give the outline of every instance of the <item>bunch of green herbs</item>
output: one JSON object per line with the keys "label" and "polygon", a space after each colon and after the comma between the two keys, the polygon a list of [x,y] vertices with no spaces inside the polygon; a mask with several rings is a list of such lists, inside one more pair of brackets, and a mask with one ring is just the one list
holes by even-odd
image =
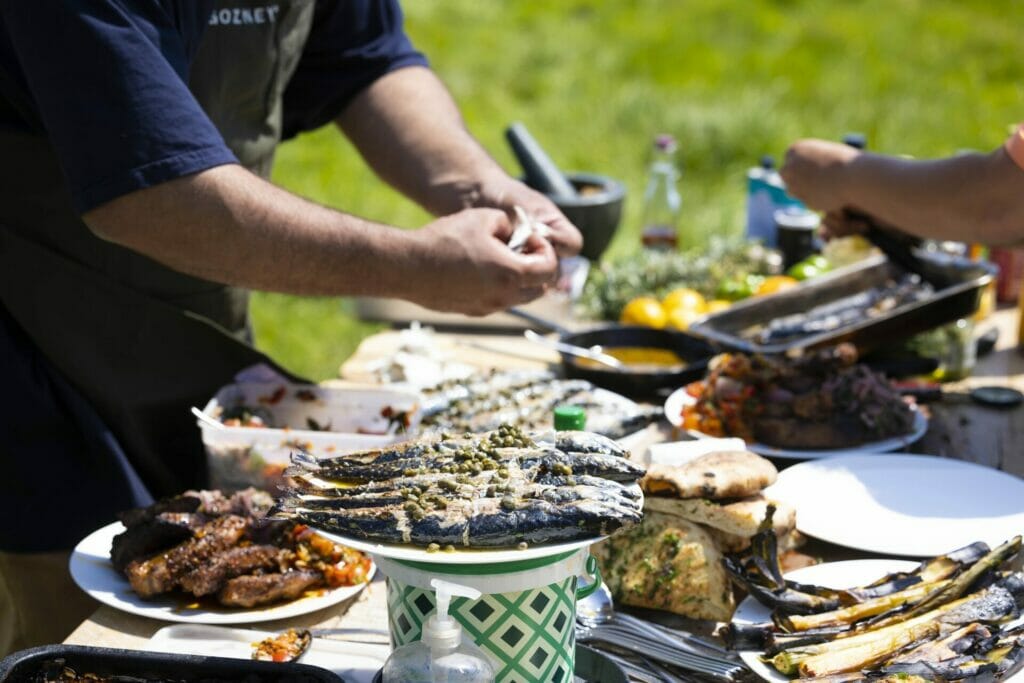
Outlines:
{"label": "bunch of green herbs", "polygon": [[594,319],[617,320],[626,304],[638,296],[652,296],[660,299],[673,289],[684,287],[695,289],[708,299],[715,299],[723,281],[741,280],[748,275],[767,275],[777,273],[781,264],[778,253],[759,244],[741,239],[712,238],[706,248],[683,251],[658,251],[645,249],[603,264],[592,269],[578,303],[579,313],[584,317]]}

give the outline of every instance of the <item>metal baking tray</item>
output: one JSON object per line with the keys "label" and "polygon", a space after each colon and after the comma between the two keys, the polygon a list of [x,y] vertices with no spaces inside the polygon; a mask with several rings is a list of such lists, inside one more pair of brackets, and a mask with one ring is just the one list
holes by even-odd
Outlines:
{"label": "metal baking tray", "polygon": [[128,677],[136,681],[212,682],[217,681],[245,683],[344,683],[343,679],[331,672],[321,668],[295,663],[280,663],[202,656],[157,653],[118,649],[68,645],[47,645],[13,653],[0,662],[0,683],[20,683],[43,679],[39,676],[45,663],[60,660],[80,674],[90,673],[106,676]]}
{"label": "metal baking tray", "polygon": [[863,352],[973,314],[978,308],[984,288],[992,282],[998,270],[992,264],[921,251],[917,254],[921,260],[922,278],[936,286],[934,296],[899,306],[883,314],[846,325],[830,331],[797,338],[774,344],[762,344],[751,339],[752,330],[782,316],[797,314],[882,284],[906,272],[882,256],[872,257],[771,296],[751,298],[740,302],[726,310],[703,318],[690,326],[689,332],[705,339],[717,348],[751,353],[778,354],[797,349],[851,342]]}

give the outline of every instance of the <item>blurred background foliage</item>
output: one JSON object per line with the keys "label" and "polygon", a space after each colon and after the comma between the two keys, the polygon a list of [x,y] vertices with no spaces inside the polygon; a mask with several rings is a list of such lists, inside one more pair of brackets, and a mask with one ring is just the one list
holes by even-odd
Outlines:
{"label": "blurred background foliage", "polygon": [[[683,170],[684,228],[703,235],[736,235],[744,228],[745,171],[765,153],[781,157],[791,140],[808,136],[835,138],[852,131],[865,133],[871,150],[922,157],[949,155],[965,149],[990,150],[1002,142],[1011,124],[1024,119],[1024,64],[1019,53],[1019,1],[897,0],[619,0],[542,1],[410,0],[404,4],[407,31],[454,94],[473,133],[508,171],[519,172],[502,136],[508,122],[523,121],[562,168],[606,173],[624,181],[628,189],[624,221],[606,257],[625,258],[638,247],[640,201],[652,135],[665,131],[678,137]],[[331,127],[289,141],[280,148],[274,178],[282,186],[317,201],[368,218],[405,227],[418,227],[430,216],[379,181],[362,163],[352,146]],[[383,327],[356,320],[351,299],[304,299],[274,294],[257,294],[252,305],[258,345],[292,370],[317,380],[337,375],[338,367],[365,336]]]}

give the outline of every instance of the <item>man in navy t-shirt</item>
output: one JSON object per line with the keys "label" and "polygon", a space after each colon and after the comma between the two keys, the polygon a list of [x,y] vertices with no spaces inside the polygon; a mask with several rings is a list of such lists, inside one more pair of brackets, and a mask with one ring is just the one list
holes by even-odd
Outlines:
{"label": "man in navy t-shirt", "polygon": [[[247,289],[313,295],[372,295],[401,298],[436,309],[481,314],[533,299],[549,287],[557,272],[556,255],[577,252],[581,236],[549,200],[507,176],[467,132],[453,101],[404,34],[396,0],[35,0],[0,2],[0,374],[5,383],[0,438],[5,472],[0,495],[0,651],[59,638],[83,614],[63,569],[69,547],[87,532],[113,520],[116,511],[205,483],[205,461],[188,406],[202,404],[240,369],[257,362],[271,362],[248,345]],[[266,182],[279,141],[333,122],[348,136],[376,174],[439,217],[418,231],[404,231],[311,203]],[[510,251],[508,211],[519,204],[554,228],[548,239],[532,237],[522,254]]]}

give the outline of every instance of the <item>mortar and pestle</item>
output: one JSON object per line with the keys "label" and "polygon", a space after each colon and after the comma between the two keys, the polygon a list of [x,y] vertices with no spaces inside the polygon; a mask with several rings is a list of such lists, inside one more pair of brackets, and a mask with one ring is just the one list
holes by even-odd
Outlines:
{"label": "mortar and pestle", "polygon": [[620,222],[626,188],[618,181],[606,176],[590,173],[577,173],[563,174],[523,124],[517,122],[508,127],[505,134],[513,152],[523,169],[523,179],[526,184],[548,196],[565,215],[581,232],[583,239],[581,255],[592,261],[598,260],[611,241]]}

